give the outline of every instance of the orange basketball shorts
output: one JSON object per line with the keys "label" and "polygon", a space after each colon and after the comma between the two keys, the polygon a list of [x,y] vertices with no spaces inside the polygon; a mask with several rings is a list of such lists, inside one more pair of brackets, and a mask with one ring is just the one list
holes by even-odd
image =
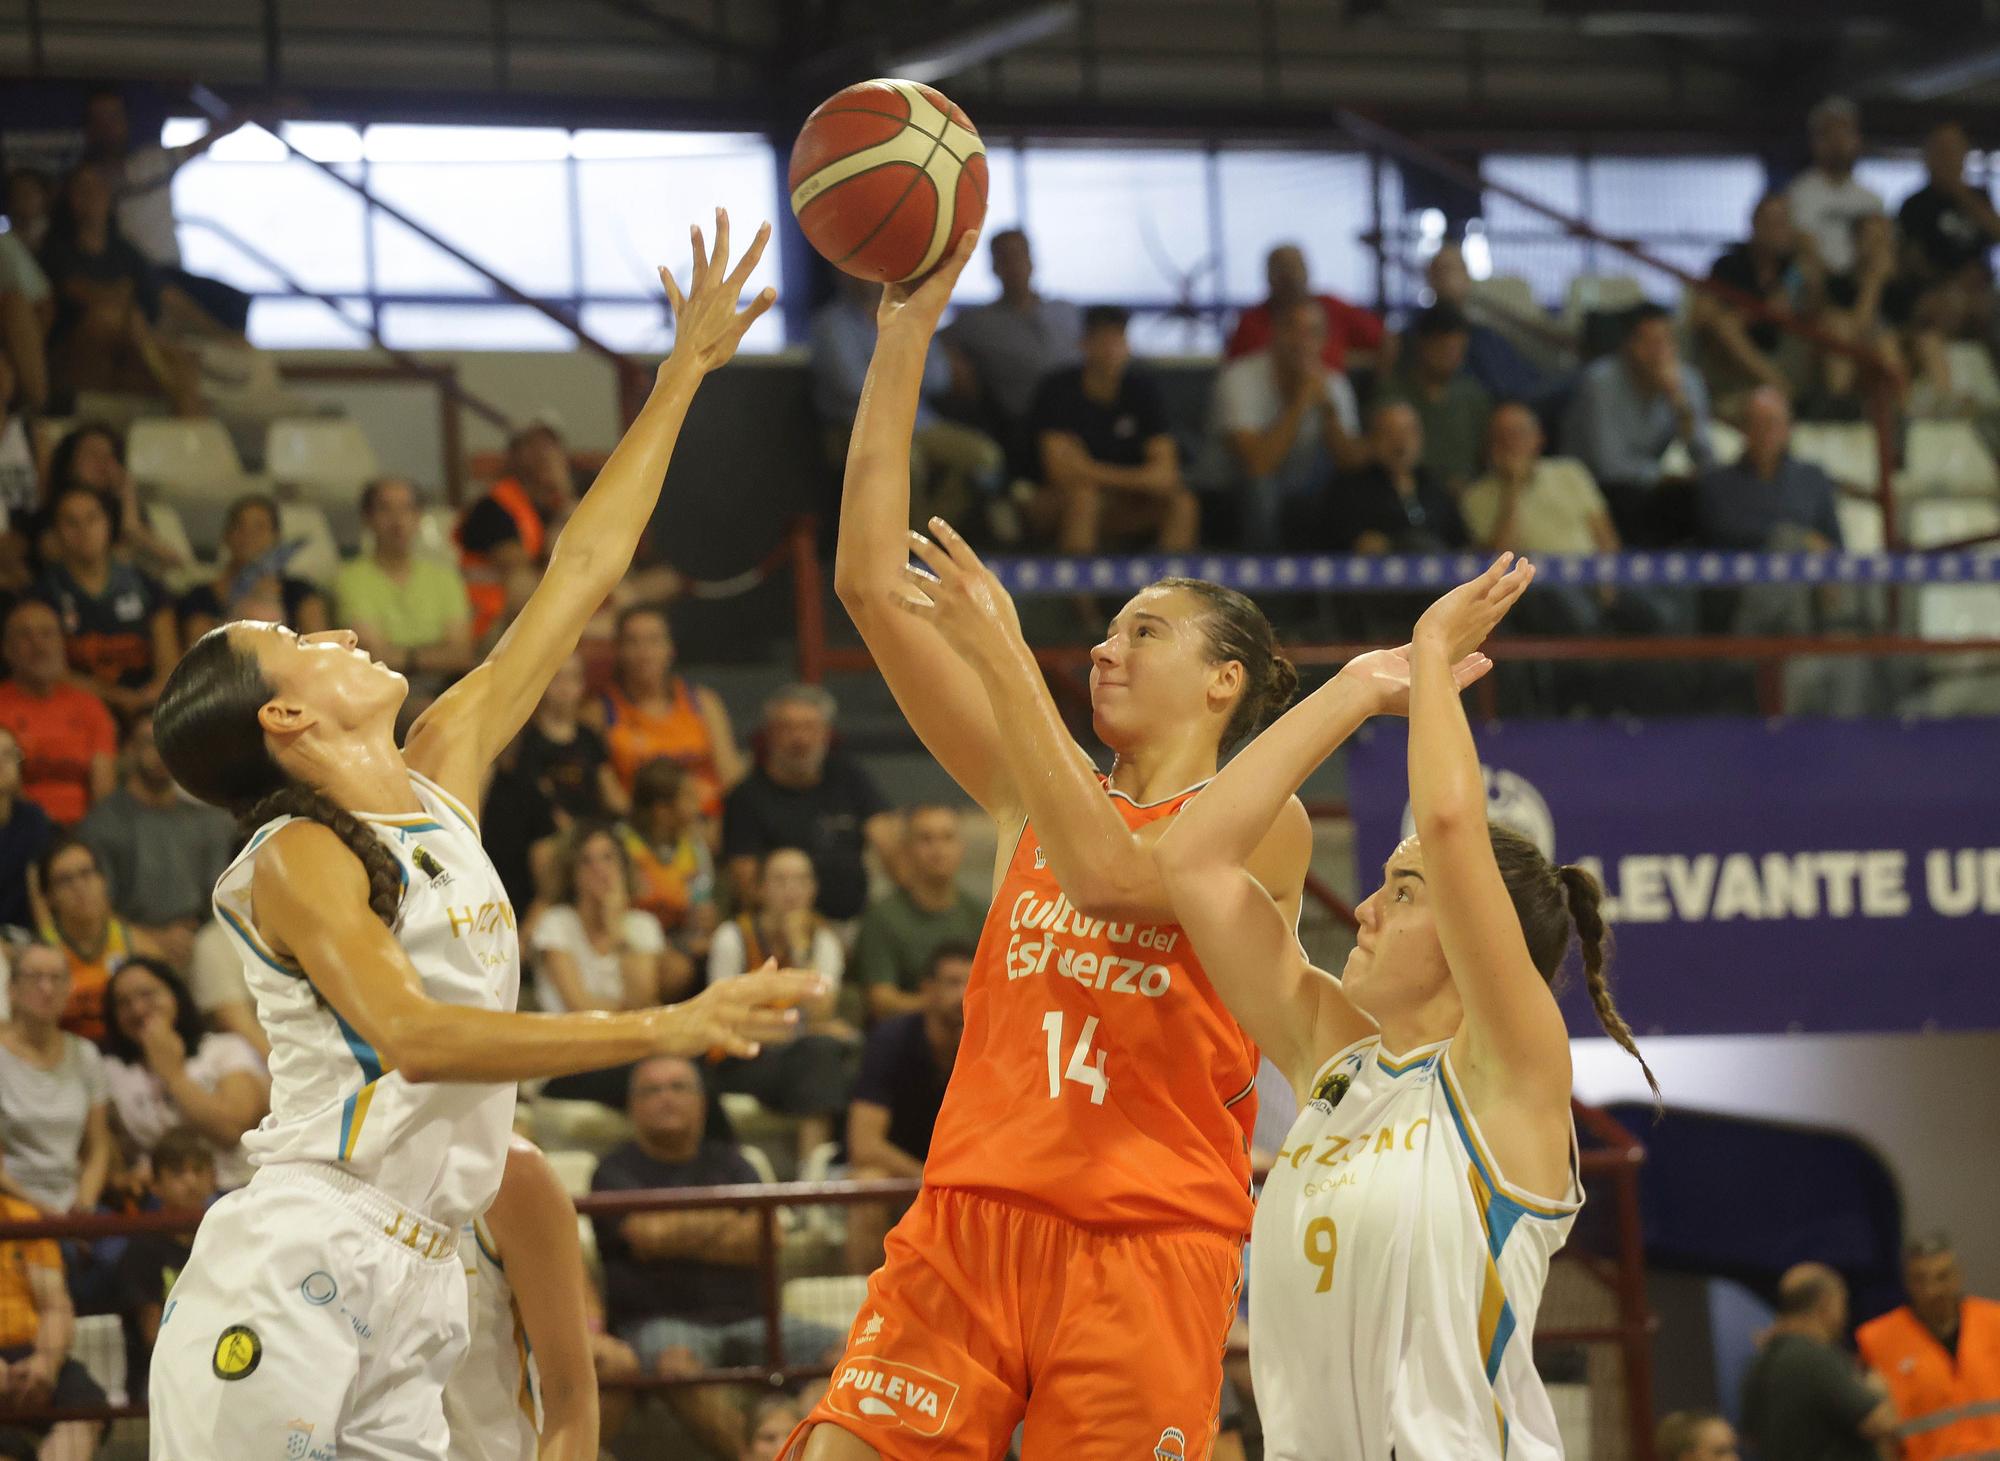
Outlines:
{"label": "orange basketball shorts", "polygon": [[853,1433],[890,1461],[919,1457],[990,1461],[1005,1455],[1017,1426],[1025,1422],[1023,1455],[1074,1461],[1204,1461],[1213,1446],[1224,1355],[1241,1277],[1241,1243],[1221,1233],[1200,1229],[1123,1233],[1094,1230],[970,1192],[925,1188],[887,1240],[885,1265],[876,1272],[826,1394],[779,1455],[795,1459],[810,1428],[827,1423]]}

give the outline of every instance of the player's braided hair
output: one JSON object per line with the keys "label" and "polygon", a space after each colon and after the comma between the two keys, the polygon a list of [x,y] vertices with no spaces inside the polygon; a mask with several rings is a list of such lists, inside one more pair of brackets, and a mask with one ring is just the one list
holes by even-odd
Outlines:
{"label": "player's braided hair", "polygon": [[392,927],[400,906],[402,870],[387,846],[351,813],[308,784],[287,776],[269,753],[258,712],[273,695],[254,657],[231,644],[226,624],[208,632],[191,647],[170,674],[154,712],[155,743],[163,761],[180,785],[203,801],[233,813],[245,837],[270,820],[287,815],[318,822],[332,831],[360,862],[368,877],[370,909]]}
{"label": "player's braided hair", "polygon": [[1293,700],[1300,680],[1295,665],[1280,652],[1272,626],[1260,608],[1242,593],[1206,580],[1181,577],[1161,578],[1153,587],[1182,590],[1200,599],[1204,611],[1203,624],[1211,657],[1215,662],[1238,661],[1244,668],[1244,686],[1221,738],[1220,749],[1225,751],[1271,720]]}
{"label": "player's braided hair", "polygon": [[1613,999],[1606,972],[1612,938],[1601,913],[1602,888],[1590,871],[1575,865],[1553,865],[1529,838],[1497,824],[1489,828],[1495,859],[1521,924],[1532,961],[1554,991],[1561,992],[1572,935],[1579,944],[1587,991],[1603,1031],[1639,1062],[1657,1103],[1661,1098],[1660,1088]]}

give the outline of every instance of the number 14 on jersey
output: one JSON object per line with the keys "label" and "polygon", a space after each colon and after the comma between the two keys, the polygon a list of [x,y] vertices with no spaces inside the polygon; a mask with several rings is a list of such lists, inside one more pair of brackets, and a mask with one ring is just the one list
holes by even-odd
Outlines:
{"label": "number 14 on jersey", "polygon": [[1053,1010],[1046,1012],[1042,1024],[1046,1037],[1048,1093],[1051,1100],[1061,1096],[1064,1080],[1076,1082],[1090,1089],[1090,1100],[1093,1105],[1102,1105],[1108,1088],[1108,1079],[1105,1071],[1106,1055],[1101,1049],[1092,1054],[1092,1044],[1099,1022],[1096,1016],[1085,1017],[1066,1067],[1061,1063],[1065,1020],[1063,1011]]}

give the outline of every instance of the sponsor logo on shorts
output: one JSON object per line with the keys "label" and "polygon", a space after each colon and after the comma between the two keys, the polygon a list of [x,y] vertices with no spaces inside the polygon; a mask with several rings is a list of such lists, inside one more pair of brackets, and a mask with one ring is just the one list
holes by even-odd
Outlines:
{"label": "sponsor logo on shorts", "polygon": [[316,1425],[301,1419],[292,1419],[286,1426],[286,1456],[289,1461],[337,1461],[337,1453],[334,1444],[314,1445],[312,1439]]}
{"label": "sponsor logo on shorts", "polygon": [[1154,1461],[1186,1461],[1186,1437],[1178,1427],[1169,1426],[1163,1430],[1153,1451]]}
{"label": "sponsor logo on shorts", "polygon": [[221,1380],[234,1381],[246,1378],[258,1368],[262,1355],[261,1339],[249,1326],[239,1324],[227,1327],[219,1336],[212,1358],[213,1373]]}
{"label": "sponsor logo on shorts", "polygon": [[300,1284],[300,1293],[307,1302],[315,1306],[324,1306],[330,1304],[338,1294],[337,1284],[330,1274],[323,1271],[315,1271],[307,1276]]}
{"label": "sponsor logo on shorts", "polygon": [[932,1373],[901,1362],[870,1358],[843,1362],[825,1401],[834,1412],[860,1419],[907,1428],[924,1437],[938,1437],[947,1422],[960,1387]]}

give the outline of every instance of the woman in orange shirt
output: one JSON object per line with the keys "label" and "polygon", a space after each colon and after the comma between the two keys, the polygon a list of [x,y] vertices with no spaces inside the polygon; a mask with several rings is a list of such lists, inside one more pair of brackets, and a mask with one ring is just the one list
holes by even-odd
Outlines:
{"label": "woman in orange shirt", "polygon": [[713,690],[692,685],[674,673],[675,647],[664,610],[643,604],[625,609],[617,619],[613,684],[603,697],[598,711],[612,767],[628,796],[640,766],[663,756],[688,769],[701,788],[703,816],[719,817],[724,793],[744,777],[748,768],[737,745],[725,707]]}
{"label": "woman in orange shirt", "polygon": [[37,872],[47,911],[39,930],[43,941],[64,954],[70,977],[70,993],[60,1020],[63,1030],[99,1043],[105,1035],[105,998],[111,974],[132,954],[183,963],[191,947],[185,938],[172,950],[151,930],[129,925],[112,912],[107,881],[94,852],[86,843],[67,835],[54,842],[38,861]]}

